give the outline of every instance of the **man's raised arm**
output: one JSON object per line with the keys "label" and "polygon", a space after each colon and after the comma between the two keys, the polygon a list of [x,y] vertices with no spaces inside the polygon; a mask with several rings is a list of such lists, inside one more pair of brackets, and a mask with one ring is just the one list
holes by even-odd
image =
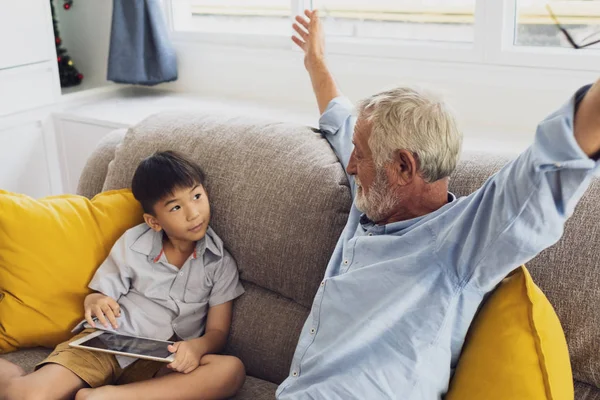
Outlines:
{"label": "man's raised arm", "polygon": [[597,160],[600,156],[600,80],[598,80],[587,92],[581,101],[574,119],[574,135],[577,142],[584,153],[589,157]]}
{"label": "man's raised arm", "polygon": [[[351,154],[353,150],[352,138],[354,130],[355,118],[353,114],[354,107],[348,99],[342,96],[326,64],[324,54],[324,32],[317,11],[306,10],[303,16],[297,16],[293,26],[298,36],[292,36],[292,40],[302,49],[305,55],[304,62],[306,68],[309,73],[321,116],[319,120],[319,128],[322,134],[331,146],[345,170],[348,166]],[[355,181],[348,175],[350,185],[353,195],[355,192]]]}
{"label": "man's raised arm", "polygon": [[437,249],[454,267],[456,281],[480,291],[490,291],[515,267],[530,260],[546,248],[557,242],[563,234],[564,225],[595,175],[600,175],[600,162],[596,160],[600,151],[600,84],[596,83],[591,89],[583,86],[565,105],[542,121],[538,126],[533,145],[492,177],[477,191],[462,199],[448,212],[441,217],[449,219],[436,233]]}
{"label": "man's raised arm", "polygon": [[306,18],[302,16],[296,16],[296,23],[292,24],[298,36],[292,36],[292,40],[302,49],[305,55],[304,62],[306,68],[310,76],[314,92],[316,96],[320,113],[323,114],[331,100],[341,95],[333,78],[326,65],[324,55],[324,35],[322,25],[319,20],[318,11],[305,10]]}

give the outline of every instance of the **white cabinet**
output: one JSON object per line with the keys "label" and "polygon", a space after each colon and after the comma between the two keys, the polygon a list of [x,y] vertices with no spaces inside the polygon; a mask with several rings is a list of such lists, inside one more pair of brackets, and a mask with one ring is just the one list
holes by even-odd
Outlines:
{"label": "white cabinet", "polygon": [[54,80],[54,67],[48,62],[23,67],[0,70],[0,116],[12,114],[20,111],[32,109],[54,103],[57,98],[57,89]]}
{"label": "white cabinet", "polygon": [[50,171],[52,165],[47,156],[43,130],[39,121],[18,127],[0,130],[0,189],[29,195],[38,198],[52,194]]}
{"label": "white cabinet", "polygon": [[47,133],[42,125],[46,117],[23,111],[32,110],[55,103],[60,96],[60,92],[50,5],[49,0],[0,0],[0,189],[26,194],[37,198],[61,192],[60,175],[56,159],[54,139],[48,140]]}
{"label": "white cabinet", "polygon": [[52,46],[52,23],[48,0],[1,0],[0,5],[0,69],[9,68],[46,61],[54,58]]}
{"label": "white cabinet", "polygon": [[59,99],[60,91],[50,5],[48,0],[0,0],[0,117],[50,104]]}

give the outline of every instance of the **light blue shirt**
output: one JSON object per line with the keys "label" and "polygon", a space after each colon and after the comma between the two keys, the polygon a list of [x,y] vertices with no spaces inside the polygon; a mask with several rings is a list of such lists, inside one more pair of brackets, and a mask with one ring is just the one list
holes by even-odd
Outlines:
{"label": "light blue shirt", "polygon": [[[346,226],[338,242],[301,333],[288,377],[277,389],[277,399],[347,400],[352,399],[420,399],[427,400],[440,399],[446,391],[470,324],[484,297],[511,271],[557,241],[563,233],[563,226],[599,168],[599,164],[585,155],[573,137],[573,119],[577,101],[586,93],[583,89],[566,104],[539,124],[533,145],[469,196],[456,199],[450,193],[448,203],[436,211],[421,217],[380,226],[372,223],[353,206]],[[350,102],[343,97],[331,101],[320,120],[320,128],[346,168],[353,147],[351,143],[355,121]],[[354,179],[349,177],[353,194],[355,190]]]}

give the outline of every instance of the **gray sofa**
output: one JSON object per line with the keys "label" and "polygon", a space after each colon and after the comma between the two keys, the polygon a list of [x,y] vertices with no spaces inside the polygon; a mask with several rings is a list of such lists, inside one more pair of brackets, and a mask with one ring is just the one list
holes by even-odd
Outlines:
{"label": "gray sofa", "polygon": [[[127,131],[114,131],[103,140],[88,161],[80,180],[78,193],[91,197],[100,191],[128,187],[137,162],[157,150],[172,149],[187,153],[199,162],[208,175],[208,188],[213,213],[212,226],[221,237],[237,261],[246,292],[235,304],[232,330],[226,351],[241,358],[246,366],[248,379],[236,399],[272,399],[277,385],[286,377],[298,336],[336,241],[343,228],[351,202],[348,184],[342,168],[325,140],[311,128],[290,124],[221,115],[209,115],[201,113],[162,113],[149,118]],[[575,381],[576,400],[600,400],[600,223],[600,184],[596,179],[569,221],[561,241],[532,260],[528,266],[535,280],[556,308],[568,340]],[[460,197],[471,193],[509,160],[490,154],[465,154],[451,181],[451,190]],[[29,369],[50,351],[45,349],[28,349],[2,356]]]}

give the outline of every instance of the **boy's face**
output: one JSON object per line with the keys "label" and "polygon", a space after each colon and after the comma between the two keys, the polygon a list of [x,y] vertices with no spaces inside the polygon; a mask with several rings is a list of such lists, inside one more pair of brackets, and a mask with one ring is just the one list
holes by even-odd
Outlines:
{"label": "boy's face", "polygon": [[193,187],[179,188],[175,188],[172,195],[166,197],[157,202],[154,206],[154,215],[144,214],[144,219],[149,226],[156,231],[164,230],[169,238],[182,241],[197,241],[204,237],[207,230],[210,218],[210,206],[206,192],[202,185],[196,185]]}

